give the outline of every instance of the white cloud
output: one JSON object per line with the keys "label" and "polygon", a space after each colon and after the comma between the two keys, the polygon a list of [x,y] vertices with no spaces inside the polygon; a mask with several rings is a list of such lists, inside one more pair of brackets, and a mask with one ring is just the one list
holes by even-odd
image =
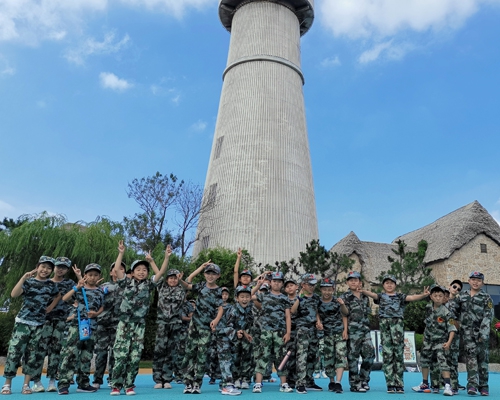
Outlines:
{"label": "white cloud", "polygon": [[103,41],[98,41],[93,38],[89,38],[82,43],[78,48],[66,51],[65,58],[69,61],[78,65],[82,65],[87,57],[94,54],[109,54],[116,53],[126,46],[130,39],[127,34],[120,40],[115,40],[115,32],[109,32],[105,34]]}
{"label": "white cloud", "polygon": [[324,59],[320,64],[323,68],[329,68],[334,67],[342,65],[338,56],[334,56],[336,57],[332,57]]}
{"label": "white cloud", "polygon": [[115,74],[107,72],[103,72],[99,75],[101,86],[104,88],[111,89],[117,91],[124,91],[133,87],[133,84],[123,79],[118,78]]}
{"label": "white cloud", "polygon": [[197,132],[204,132],[207,126],[207,122],[200,120],[195,123],[191,125],[191,130]]}
{"label": "white cloud", "polygon": [[371,47],[359,57],[359,62],[364,63],[376,60],[384,53],[390,59],[397,59],[403,57],[405,53],[417,47],[414,43],[408,43],[397,45],[391,40],[410,33],[417,34],[428,33],[436,35],[458,29],[483,6],[493,4],[500,4],[500,0],[353,0],[322,0],[318,5],[320,22],[337,37],[345,36],[351,39],[362,40],[363,45]]}
{"label": "white cloud", "polygon": [[9,215],[10,216],[15,209],[13,206],[8,203],[4,201],[0,200],[0,217],[5,217]]}
{"label": "white cloud", "polygon": [[182,17],[186,11],[188,9],[192,8],[200,10],[206,7],[214,4],[214,0],[120,0],[124,3],[137,7],[145,7],[151,10],[159,10],[168,14],[172,14],[178,18]]}
{"label": "white cloud", "polygon": [[500,225],[500,211],[496,210],[494,212],[493,210],[491,214],[492,216],[499,225]]}

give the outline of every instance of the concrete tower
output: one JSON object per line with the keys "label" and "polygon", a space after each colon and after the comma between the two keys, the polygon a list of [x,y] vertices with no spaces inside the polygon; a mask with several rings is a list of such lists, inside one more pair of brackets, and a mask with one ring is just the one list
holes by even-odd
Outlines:
{"label": "concrete tower", "polygon": [[268,263],[296,258],[310,240],[318,238],[317,220],[302,87],[305,81],[300,66],[300,37],[311,27],[314,15],[313,0],[221,0],[219,4],[219,16],[223,25],[231,34],[227,65],[223,75],[223,84],[214,138],[205,185],[205,201],[214,201],[214,208],[200,216],[198,231],[200,239],[195,245],[194,254],[207,247],[221,246],[235,250],[240,246],[246,248],[257,262]]}

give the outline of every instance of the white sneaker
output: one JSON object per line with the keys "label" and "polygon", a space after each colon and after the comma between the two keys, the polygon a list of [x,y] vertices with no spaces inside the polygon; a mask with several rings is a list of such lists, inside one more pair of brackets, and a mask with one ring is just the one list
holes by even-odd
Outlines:
{"label": "white sneaker", "polygon": [[445,386],[443,394],[446,396],[453,396],[453,391],[452,393],[451,385],[449,384],[445,384]]}
{"label": "white sneaker", "polygon": [[55,383],[55,380],[51,379],[49,382],[48,389],[47,387],[47,392],[57,392],[57,387]]}
{"label": "white sneaker", "polygon": [[285,381],[285,383],[280,385],[280,392],[290,393],[294,391],[293,390]]}
{"label": "white sneaker", "polygon": [[253,391],[251,392],[256,393],[261,393],[262,391],[262,384],[260,383],[255,383],[253,387]]}
{"label": "white sneaker", "polygon": [[97,389],[100,389],[100,384],[98,383],[93,383],[92,386]]}
{"label": "white sneaker", "polygon": [[237,389],[233,386],[232,385],[228,385],[221,390],[221,394],[224,395],[229,395],[233,396],[240,395],[241,393],[241,391]]}
{"label": "white sneaker", "polygon": [[241,385],[240,388],[243,389],[249,389],[249,383],[244,381],[240,383],[242,384]]}
{"label": "white sneaker", "polygon": [[239,379],[237,379],[234,384],[235,387],[239,389],[240,387],[241,389],[241,380]]}
{"label": "white sneaker", "polygon": [[319,379],[320,377],[320,372],[317,372],[313,374],[313,378],[315,379]]}
{"label": "white sneaker", "polygon": [[172,387],[170,383],[168,382],[166,382],[163,384],[163,388],[166,389],[172,389]]}
{"label": "white sneaker", "polygon": [[163,388],[163,384],[160,382],[161,383],[156,383],[153,388],[156,389],[161,389]]}
{"label": "white sneaker", "polygon": [[33,393],[34,392],[37,393],[41,392],[45,392],[45,389],[41,381],[37,381],[39,382],[34,382],[34,383],[31,389]]}
{"label": "white sneaker", "polygon": [[325,370],[322,370],[321,373],[321,377],[325,379],[329,377],[327,376]]}

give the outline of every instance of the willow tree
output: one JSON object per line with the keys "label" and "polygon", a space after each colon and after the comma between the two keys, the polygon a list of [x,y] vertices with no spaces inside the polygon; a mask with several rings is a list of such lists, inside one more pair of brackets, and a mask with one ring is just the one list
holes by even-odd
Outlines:
{"label": "willow tree", "polygon": [[[24,223],[12,228],[0,231],[0,304],[9,296],[12,289],[24,273],[34,269],[40,256],[45,255],[54,257],[63,256],[69,257],[75,265],[81,268],[90,263],[99,263],[103,268],[103,277],[107,278],[109,274],[108,269],[110,265],[116,258],[118,241],[124,237],[124,229],[122,225],[102,216],[90,223],[81,222],[69,223],[64,215],[50,215],[45,212],[37,215],[24,215],[18,218]],[[125,263],[129,263],[137,256],[132,250],[128,250],[125,259]]]}

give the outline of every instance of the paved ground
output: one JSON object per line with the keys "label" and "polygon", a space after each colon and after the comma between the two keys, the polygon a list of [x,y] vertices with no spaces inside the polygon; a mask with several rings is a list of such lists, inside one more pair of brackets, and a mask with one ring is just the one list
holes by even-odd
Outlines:
{"label": "paved ground", "polygon": [[[335,394],[327,391],[328,379],[319,379],[315,381],[326,391],[322,392],[309,392],[306,396],[313,399],[331,397],[340,397],[344,400],[353,400],[365,397],[379,399],[389,396],[396,399],[410,397],[414,399],[430,396],[430,400],[437,398],[437,395],[416,393],[411,390],[412,386],[418,385],[421,381],[421,373],[405,373],[405,394],[387,394],[384,377],[382,371],[373,371],[371,375],[371,390],[366,393],[352,393],[348,391],[347,375],[344,375],[343,384],[345,390],[343,394]],[[183,385],[173,384],[173,389],[154,389],[151,374],[143,373],[137,377],[136,384],[137,397],[145,398],[147,396],[150,400],[171,399],[185,399],[193,396],[204,399],[211,399],[222,398],[217,385],[209,385],[206,378],[204,382],[201,395],[182,395]],[[259,394],[254,394],[249,390],[244,391],[240,397],[252,397],[256,399],[267,400],[279,398],[291,398],[291,400],[305,397],[296,393],[280,393],[278,383],[264,383],[263,393]],[[76,386],[72,386],[70,390],[70,398],[77,396],[80,400],[84,397],[94,400],[110,399],[108,388],[103,388],[94,394],[76,393]],[[490,398],[500,399],[500,373],[490,373]],[[22,377],[18,376],[13,381],[13,394],[8,398],[14,400],[26,399],[26,396],[20,394],[22,383]],[[53,398],[58,397],[58,393],[41,393],[31,395],[31,397],[42,398]],[[466,384],[466,373],[460,373],[460,383]],[[460,391],[459,396],[463,398],[471,398],[464,391]],[[41,381],[46,385],[48,383],[45,378]]]}

